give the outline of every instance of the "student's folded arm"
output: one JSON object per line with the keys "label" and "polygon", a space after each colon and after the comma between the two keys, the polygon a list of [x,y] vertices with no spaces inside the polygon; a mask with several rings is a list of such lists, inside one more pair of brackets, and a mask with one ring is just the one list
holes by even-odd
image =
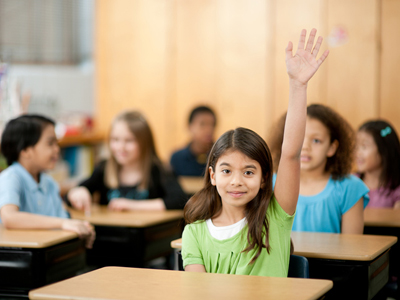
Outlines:
{"label": "student's folded arm", "polygon": [[356,202],[356,204],[345,213],[343,214],[342,219],[342,228],[341,232],[345,234],[363,234],[364,224],[364,199],[362,198]]}
{"label": "student's folded arm", "polygon": [[20,212],[18,206],[12,204],[8,204],[3,206],[0,211],[0,214],[3,225],[8,229],[61,229],[64,219],[53,217],[39,215],[26,212]]}
{"label": "student's folded arm", "polygon": [[155,199],[139,200],[132,200],[133,202],[133,208],[136,210],[166,210],[166,208],[163,199],[159,198]]}
{"label": "student's folded arm", "polygon": [[165,210],[166,208],[163,199],[159,198],[155,199],[139,200],[134,200],[123,198],[118,198],[114,199],[109,203],[108,208],[113,211],[118,211],[141,210],[154,210],[152,211],[159,210]]}
{"label": "student's folded arm", "polygon": [[67,219],[55,217],[44,216],[26,212],[20,212],[18,206],[11,204],[5,205],[0,209],[0,215],[3,224],[6,229],[61,229],[77,233],[80,238],[86,238],[86,247],[91,248],[95,239],[95,233],[93,227],[89,223],[84,221]]}
{"label": "student's folded arm", "polygon": [[193,265],[188,265],[185,267],[185,271],[190,272],[201,272],[206,273],[206,271],[204,265],[198,264],[191,264]]}

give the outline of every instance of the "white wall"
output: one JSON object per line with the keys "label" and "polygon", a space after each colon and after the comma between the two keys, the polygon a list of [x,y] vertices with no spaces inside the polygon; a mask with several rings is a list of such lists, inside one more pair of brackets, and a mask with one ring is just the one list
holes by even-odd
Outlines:
{"label": "white wall", "polygon": [[[22,93],[30,93],[33,101],[40,101],[40,99],[55,99],[58,116],[51,115],[51,117],[58,117],[63,116],[72,112],[82,112],[91,115],[94,113],[94,67],[92,63],[88,63],[81,66],[66,66],[26,65],[14,65],[9,68],[9,73],[10,79],[17,78],[21,86]],[[46,114],[46,111],[41,112]]]}

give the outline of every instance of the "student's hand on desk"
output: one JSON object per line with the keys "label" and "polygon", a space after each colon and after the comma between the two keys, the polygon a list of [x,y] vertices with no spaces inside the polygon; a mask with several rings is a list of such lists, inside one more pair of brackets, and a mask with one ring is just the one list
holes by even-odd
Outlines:
{"label": "student's hand on desk", "polygon": [[121,211],[134,210],[134,204],[135,200],[131,200],[123,198],[114,198],[108,205],[108,209],[112,211]]}
{"label": "student's hand on desk", "polygon": [[71,189],[68,193],[68,199],[74,208],[85,211],[85,213],[90,215],[91,207],[91,195],[87,188],[85,187],[76,187]]}
{"label": "student's hand on desk", "polygon": [[164,203],[163,199],[159,198],[154,199],[134,200],[123,198],[115,198],[108,204],[108,208],[113,211],[126,211],[130,210],[143,211],[161,211],[166,210],[166,207]]}
{"label": "student's hand on desk", "polygon": [[84,239],[86,239],[86,247],[90,249],[92,246],[94,242],[95,238],[95,232],[93,227],[89,222],[85,221],[69,219],[66,219],[62,224],[62,229],[65,230],[72,231],[78,234],[79,238]]}

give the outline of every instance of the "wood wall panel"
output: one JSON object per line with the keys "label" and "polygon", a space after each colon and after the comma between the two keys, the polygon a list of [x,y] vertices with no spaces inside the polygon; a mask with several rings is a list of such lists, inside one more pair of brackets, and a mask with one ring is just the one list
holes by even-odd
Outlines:
{"label": "wood wall panel", "polygon": [[378,116],[378,87],[377,75],[379,72],[379,53],[378,49],[380,12],[378,0],[355,0],[351,1],[341,0],[328,0],[328,27],[330,34],[335,27],[344,28],[348,34],[348,42],[341,46],[330,48],[330,56],[327,62],[328,68],[328,88],[327,95],[328,99],[327,104],[339,111],[355,128],[366,119]]}
{"label": "wood wall panel", "polygon": [[308,33],[314,26],[325,39],[321,53],[328,48],[329,36],[335,27],[339,26],[347,31],[349,38],[347,43],[337,47],[330,42],[330,56],[309,84],[308,101],[328,104],[340,112],[355,127],[366,119],[381,116],[390,120],[399,128],[400,100],[400,83],[397,75],[400,65],[400,55],[397,49],[400,8],[399,0],[279,0],[233,0],[97,0],[96,5],[96,82],[97,106],[96,115],[97,127],[102,131],[106,131],[113,116],[123,109],[141,109],[147,116],[155,134],[157,145],[162,158],[167,161],[171,152],[188,142],[187,119],[190,109],[199,104],[208,104],[215,108],[219,119],[217,135],[237,126],[247,126],[267,138],[272,124],[287,109],[288,97],[288,80],[285,63],[285,48],[289,39],[293,42],[296,50],[301,29],[306,28]]}
{"label": "wood wall panel", "polygon": [[96,1],[99,27],[96,38],[96,60],[98,68],[97,77],[97,93],[99,97],[98,105],[97,124],[100,130],[105,131],[116,114],[123,110],[134,109],[142,111],[146,116],[153,130],[158,147],[169,150],[174,139],[174,130],[170,130],[167,113],[171,104],[170,80],[173,76],[170,62],[173,33],[173,2],[169,1],[125,0],[103,1]]}
{"label": "wood wall panel", "polygon": [[221,1],[177,1],[176,48],[176,112],[179,117],[176,121],[178,136],[178,140],[183,144],[176,144],[180,147],[189,140],[186,130],[187,124],[187,117],[191,109],[197,104],[208,104],[217,111],[218,121],[217,136],[230,129],[240,126],[250,127],[264,136],[271,117],[268,108],[272,97],[266,95],[272,91],[271,80],[272,76],[267,73],[267,61],[272,61],[271,48],[272,40],[272,31],[268,25],[269,16],[273,13],[268,1],[253,1],[250,6],[248,1]]}
{"label": "wood wall panel", "polygon": [[[316,27],[318,36],[326,36],[326,32],[324,22],[326,18],[326,12],[324,9],[325,2],[318,0],[281,0],[276,2],[276,26],[275,33],[276,37],[275,42],[275,75],[276,85],[275,83],[276,96],[274,104],[274,116],[277,118],[287,111],[289,92],[289,87],[288,76],[286,71],[285,56],[285,50],[289,40],[294,44],[293,54],[295,54],[298,44],[300,33],[303,28],[307,30],[307,39],[311,29]],[[325,63],[315,76],[311,80],[308,86],[308,103],[318,102],[323,103],[326,101],[326,92],[325,88],[326,72],[327,68]],[[327,49],[327,44],[325,40],[320,50],[319,55]]]}
{"label": "wood wall panel", "polygon": [[268,16],[272,14],[272,10],[268,2],[263,0],[254,1],[250,3],[246,0],[235,1],[234,6],[231,0],[220,0],[218,4],[217,13],[218,17],[217,30],[218,34],[217,49],[217,80],[216,78],[218,107],[221,117],[219,129],[219,133],[241,126],[252,129],[262,136],[266,135],[267,127],[272,116],[268,108],[272,105],[271,95],[272,91],[267,75],[268,67],[272,62],[272,49],[267,45],[271,44],[272,31],[268,24]]}
{"label": "wood wall panel", "polygon": [[216,41],[218,37],[216,35],[216,2],[212,0],[195,1],[179,0],[176,3],[176,34],[175,51],[176,55],[175,84],[175,107],[176,117],[174,121],[176,125],[175,130],[177,138],[174,142],[175,149],[182,147],[189,141],[189,137],[187,129],[188,123],[188,116],[190,112],[195,106],[203,104],[209,105],[215,109],[217,108],[216,97]]}
{"label": "wood wall panel", "polygon": [[400,17],[400,1],[396,0],[383,0],[382,3],[381,48],[381,68],[379,84],[380,82],[380,117],[390,121],[395,127],[399,134],[400,128],[400,77],[399,73],[400,69],[399,39]]}

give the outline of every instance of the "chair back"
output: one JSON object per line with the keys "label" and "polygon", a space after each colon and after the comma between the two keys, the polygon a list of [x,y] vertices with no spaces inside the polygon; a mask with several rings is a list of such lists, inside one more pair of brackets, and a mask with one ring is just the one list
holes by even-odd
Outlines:
{"label": "chair back", "polygon": [[309,278],[309,264],[307,258],[306,258],[302,256],[295,255],[291,255],[290,258],[289,266],[288,277],[301,278]]}

